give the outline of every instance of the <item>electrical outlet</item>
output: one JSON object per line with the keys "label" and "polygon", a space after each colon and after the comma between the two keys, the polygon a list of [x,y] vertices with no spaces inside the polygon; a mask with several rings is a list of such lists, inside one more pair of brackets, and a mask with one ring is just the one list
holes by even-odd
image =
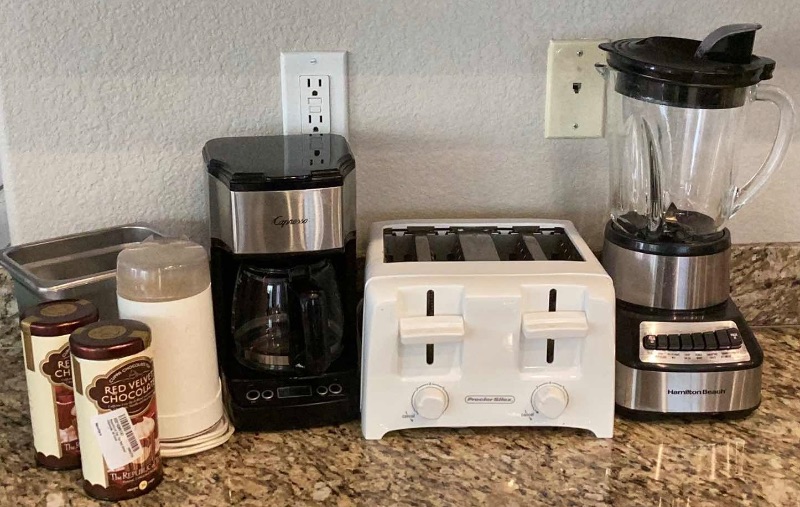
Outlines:
{"label": "electrical outlet", "polygon": [[548,51],[545,126],[545,138],[580,138],[603,137],[605,106],[605,81],[595,68],[595,63],[605,63],[605,53],[597,46],[606,40],[550,40]]}
{"label": "electrical outlet", "polygon": [[330,133],[330,80],[329,76],[323,75],[317,75],[313,76],[300,76],[300,85],[301,121],[301,132],[306,134],[319,133],[321,134]]}
{"label": "electrical outlet", "polygon": [[348,137],[347,70],[347,53],[343,51],[319,52],[281,52],[281,80],[284,134],[316,134],[331,133]]}

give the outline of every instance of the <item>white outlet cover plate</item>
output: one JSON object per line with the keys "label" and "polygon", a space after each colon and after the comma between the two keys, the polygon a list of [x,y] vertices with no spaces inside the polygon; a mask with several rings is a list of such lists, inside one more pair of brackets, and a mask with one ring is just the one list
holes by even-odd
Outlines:
{"label": "white outlet cover plate", "polygon": [[[600,43],[607,42],[607,39],[581,39],[577,40],[550,40],[548,51],[545,120],[545,138],[590,138],[603,136],[605,107],[605,81],[595,68],[595,63],[606,63],[605,52],[598,48]],[[574,89],[575,83],[581,85],[577,94]]]}
{"label": "white outlet cover plate", "polygon": [[283,121],[283,131],[285,135],[303,133],[303,119],[307,119],[307,110],[302,103],[301,76],[328,76],[330,120],[322,122],[329,126],[329,132],[347,137],[349,133],[348,108],[347,51],[313,51],[311,52],[282,52],[280,57]]}

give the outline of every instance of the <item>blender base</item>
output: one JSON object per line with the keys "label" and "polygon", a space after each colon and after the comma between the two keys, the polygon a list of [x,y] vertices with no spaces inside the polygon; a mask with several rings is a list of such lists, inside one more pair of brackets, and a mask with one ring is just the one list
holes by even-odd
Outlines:
{"label": "blender base", "polygon": [[675,416],[737,418],[745,417],[760,405],[761,375],[763,353],[750,328],[730,298],[726,303],[708,309],[692,311],[676,311],[656,310],[617,301],[617,340],[616,397],[617,413],[625,417],[640,419],[655,419]]}
{"label": "blender base", "polygon": [[760,403],[751,409],[725,412],[653,412],[629,409],[620,405],[615,405],[615,414],[624,419],[635,421],[649,422],[654,421],[660,421],[668,419],[683,419],[688,421],[717,419],[722,420],[736,420],[745,419],[755,411],[760,405]]}

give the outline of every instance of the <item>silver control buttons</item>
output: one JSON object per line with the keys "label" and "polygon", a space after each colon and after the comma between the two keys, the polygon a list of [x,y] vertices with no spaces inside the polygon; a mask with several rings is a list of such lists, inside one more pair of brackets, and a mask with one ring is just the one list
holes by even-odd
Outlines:
{"label": "silver control buttons", "polygon": [[261,393],[257,390],[248,390],[245,395],[246,399],[252,402],[258,400],[261,395]]}
{"label": "silver control buttons", "polygon": [[261,397],[266,400],[271,400],[274,396],[274,394],[272,390],[267,389],[261,392]]}
{"label": "silver control buttons", "polygon": [[544,416],[550,419],[554,419],[558,417],[563,413],[567,406],[569,401],[569,397],[566,391],[562,386],[552,383],[548,383],[539,386],[534,392],[531,398],[532,405],[535,410]]}
{"label": "silver control buttons", "polygon": [[729,364],[749,361],[751,356],[734,321],[694,322],[673,322],[645,321],[640,324],[639,359],[645,363],[671,365],[688,365]]}
{"label": "silver control buttons", "polygon": [[419,387],[414,393],[412,397],[412,406],[414,410],[420,417],[431,420],[439,419],[446,409],[449,403],[449,398],[445,390],[441,386],[430,384]]}
{"label": "silver control buttons", "polygon": [[321,395],[319,396],[324,396],[328,394],[328,388],[325,386],[318,386],[316,389],[317,394]]}
{"label": "silver control buttons", "polygon": [[343,389],[341,385],[339,384],[334,383],[329,386],[328,387],[329,392],[332,394],[337,395],[342,393]]}

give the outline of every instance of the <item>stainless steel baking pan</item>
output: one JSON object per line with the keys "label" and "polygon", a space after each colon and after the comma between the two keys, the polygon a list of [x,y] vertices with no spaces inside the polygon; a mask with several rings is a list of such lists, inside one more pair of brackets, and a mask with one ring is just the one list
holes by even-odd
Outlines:
{"label": "stainless steel baking pan", "polygon": [[136,244],[151,236],[162,237],[160,233],[145,224],[132,224],[82,233],[6,248],[0,254],[0,265],[8,271],[14,280],[16,298],[21,309],[43,301],[70,298],[81,298],[90,300],[97,305],[102,319],[117,317],[116,296],[116,262],[119,252],[128,246]]}

